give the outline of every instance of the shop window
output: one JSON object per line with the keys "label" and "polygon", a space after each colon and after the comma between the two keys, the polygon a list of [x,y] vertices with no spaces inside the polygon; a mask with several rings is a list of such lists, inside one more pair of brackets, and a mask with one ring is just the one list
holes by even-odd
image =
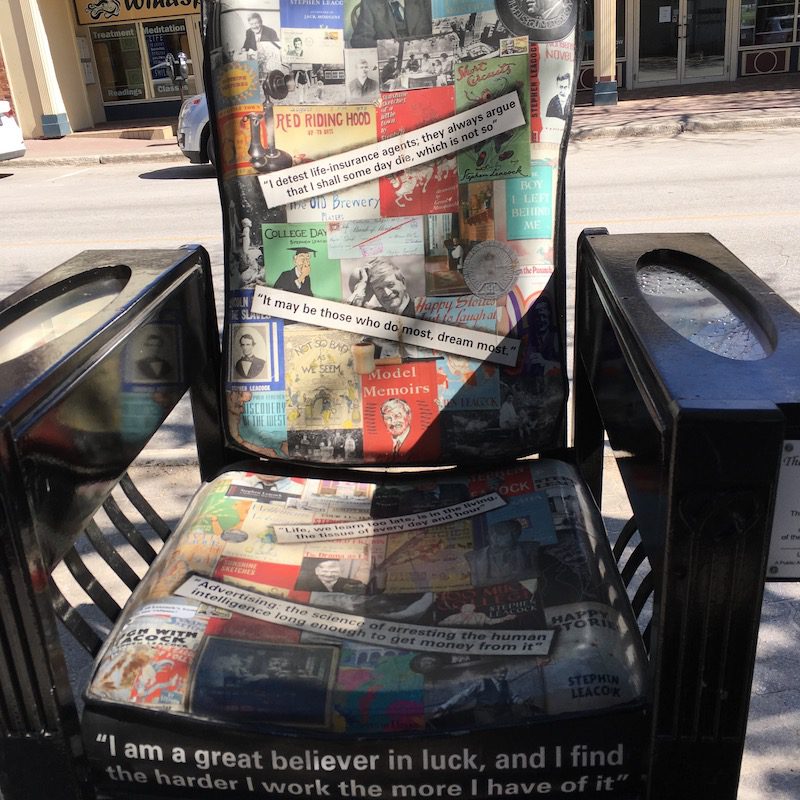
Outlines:
{"label": "shop window", "polygon": [[121,24],[92,28],[91,34],[102,95],[104,102],[117,102],[144,99],[146,95],[139,43],[135,24]]}
{"label": "shop window", "polygon": [[769,45],[793,42],[797,41],[797,22],[798,10],[796,0],[789,2],[777,2],[773,0],[758,0],[754,2],[743,2],[741,7],[740,28],[740,46]]}
{"label": "shop window", "polygon": [[[584,43],[584,49],[582,61],[583,63],[594,60],[594,3],[590,1],[586,5],[586,15]],[[616,0],[616,58],[621,59],[625,57],[625,0]]]}
{"label": "shop window", "polygon": [[[176,57],[180,51],[188,56],[190,51],[185,20],[169,20],[143,24],[143,32],[147,50],[152,81],[153,94],[154,98],[172,98],[180,96],[180,87],[172,82],[166,63],[169,56]],[[184,89],[184,94],[196,94],[196,89],[192,65],[190,60],[189,65],[189,77]]]}
{"label": "shop window", "polygon": [[146,22],[134,22],[123,24],[92,26],[90,30],[101,90],[104,103],[127,102],[141,100],[178,100],[181,94],[181,87],[172,81],[167,63],[172,59],[177,60],[178,53],[183,52],[187,58],[189,73],[188,79],[182,88],[184,96],[196,94],[198,90],[190,53],[190,45],[186,19],[169,19]]}

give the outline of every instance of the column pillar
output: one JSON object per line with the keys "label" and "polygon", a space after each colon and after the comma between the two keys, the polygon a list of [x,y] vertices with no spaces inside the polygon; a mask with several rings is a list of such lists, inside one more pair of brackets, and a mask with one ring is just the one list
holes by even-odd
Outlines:
{"label": "column pillar", "polygon": [[618,100],[616,74],[616,0],[593,0],[594,4],[594,72],[595,82],[593,96],[593,105],[616,105]]}
{"label": "column pillar", "polygon": [[11,0],[18,4],[22,29],[19,33],[25,37],[32,70],[32,83],[31,88],[36,87],[41,114],[40,115],[43,138],[59,138],[72,132],[53,62],[47,32],[37,0]]}

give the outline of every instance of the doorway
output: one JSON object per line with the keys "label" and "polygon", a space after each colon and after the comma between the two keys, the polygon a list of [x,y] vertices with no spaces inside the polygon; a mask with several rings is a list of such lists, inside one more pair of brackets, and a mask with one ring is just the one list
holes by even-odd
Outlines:
{"label": "doorway", "polygon": [[634,74],[635,86],[691,83],[725,79],[729,72],[726,0],[640,0],[638,11],[638,62]]}

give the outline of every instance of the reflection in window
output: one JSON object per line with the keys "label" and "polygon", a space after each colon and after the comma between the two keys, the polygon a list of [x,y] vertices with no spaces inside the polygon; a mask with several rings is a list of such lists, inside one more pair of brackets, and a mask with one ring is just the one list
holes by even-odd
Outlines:
{"label": "reflection in window", "polygon": [[144,81],[141,67],[142,61],[137,37],[136,26],[132,24],[91,28],[91,34],[102,94],[104,102],[128,101],[141,99],[145,97]]}
{"label": "reflection in window", "polygon": [[166,19],[157,21],[95,26],[90,29],[98,72],[103,102],[108,103],[158,99],[170,100],[179,98],[181,93],[180,86],[172,81],[167,63],[171,58],[177,60],[178,54],[182,52],[186,55],[189,74],[183,89],[184,95],[196,94],[198,90],[190,55],[190,46],[186,19]]}
{"label": "reflection in window", "polygon": [[[169,21],[144,24],[143,29],[148,55],[155,98],[165,98],[178,97],[180,93],[179,86],[172,82],[166,63],[169,55],[176,59],[179,52],[186,54],[188,61],[189,45],[185,20],[167,20]],[[183,93],[192,95],[196,93],[195,82],[191,62],[189,62],[189,77]]]}
{"label": "reflection in window", "polygon": [[756,0],[756,2],[742,2],[740,21],[740,46],[769,45],[793,42],[797,41],[797,23],[798,10],[796,0],[789,2],[777,2],[773,0]]}

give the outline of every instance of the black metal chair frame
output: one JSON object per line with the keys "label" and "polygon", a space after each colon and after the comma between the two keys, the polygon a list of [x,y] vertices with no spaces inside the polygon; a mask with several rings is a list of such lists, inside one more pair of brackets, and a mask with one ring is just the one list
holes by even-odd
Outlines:
{"label": "black metal chair frame", "polygon": [[[800,437],[800,390],[789,380],[800,341],[796,314],[709,236],[611,236],[589,231],[579,241],[574,388],[575,446],[558,454],[577,464],[600,503],[605,431],[614,449],[635,517],[618,537],[614,549],[650,654],[647,762],[643,798],[735,798],[744,740],[777,473],[783,441]],[[103,635],[85,619],[87,608],[113,621],[121,609],[75,547],[82,537],[130,590],[140,579],[110,535],[91,521],[101,505],[126,542],[149,564],[157,552],[149,537],[164,540],[170,530],[125,474],[161,422],[128,435],[122,446],[106,432],[69,427],[88,408],[102,416],[120,412],[125,387],[104,390],[108,367],[144,325],[168,317],[180,327],[181,380],[169,398],[159,397],[164,419],[185,390],[190,390],[201,474],[206,479],[241,457],[224,446],[220,427],[219,346],[208,259],[201,247],[172,251],[81,254],[0,304],[0,322],[19,317],[37,303],[111,265],[130,265],[125,300],[37,351],[38,359],[20,372],[19,359],[0,365],[0,376],[10,387],[3,398],[0,481],[2,549],[0,560],[0,787],[4,798],[89,798],[94,796],[82,750],[79,719],[68,662],[59,639],[59,619],[90,653],[97,653]],[[635,266],[641,253],[684,251],[719,268],[725,284],[741,296],[743,287],[776,344],[771,357],[759,362],[727,362],[692,345],[659,323],[636,295]],[[51,574],[62,561],[90,598],[76,610],[55,587]],[[142,516],[137,525],[124,514],[111,493],[118,486]]]}

